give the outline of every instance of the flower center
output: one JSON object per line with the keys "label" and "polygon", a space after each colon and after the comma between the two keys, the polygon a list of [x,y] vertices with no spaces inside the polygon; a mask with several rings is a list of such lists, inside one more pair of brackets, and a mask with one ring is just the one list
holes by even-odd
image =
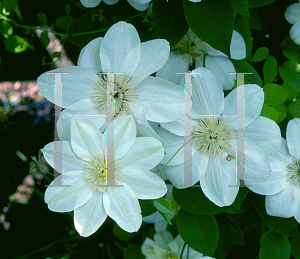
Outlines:
{"label": "flower center", "polygon": [[179,259],[179,258],[175,253],[171,253],[171,252],[167,254],[164,256],[164,259]]}
{"label": "flower center", "polygon": [[[102,192],[106,190],[108,190],[108,183],[107,178],[108,180],[108,175],[111,170],[108,170],[107,164],[107,160],[105,159],[103,155],[97,155],[90,161],[89,161],[84,171],[85,175],[85,177],[87,180],[87,185],[91,185],[91,186],[94,191],[98,191]],[[120,175],[120,168],[115,161],[115,165],[113,165],[109,168],[115,168],[115,175],[113,176],[114,184],[116,184],[116,179],[117,181]]]}
{"label": "flower center", "polygon": [[[109,93],[109,98],[113,99],[114,101],[115,116],[125,114],[126,111],[130,110],[129,105],[134,99],[138,97],[138,95],[131,81],[131,77],[126,75],[114,74],[114,90]],[[94,88],[95,89],[92,100],[96,103],[96,107],[99,111],[104,112],[102,111],[107,111],[107,75],[102,75],[96,84]]]}
{"label": "flower center", "polygon": [[198,120],[196,125],[193,130],[193,143],[196,148],[201,152],[205,152],[207,156],[217,156],[228,151],[232,144],[233,136],[232,131],[229,125],[221,118],[204,118]]}
{"label": "flower center", "polygon": [[187,33],[172,49],[172,50],[178,54],[181,54],[185,60],[189,62],[190,65],[197,61],[199,62],[203,61],[204,55],[206,55],[209,48],[209,45],[205,42],[200,39],[189,29]]}
{"label": "flower center", "polygon": [[288,181],[289,181],[294,185],[297,187],[299,187],[300,185],[300,161],[295,160],[295,161],[287,166],[286,169],[288,177]]}

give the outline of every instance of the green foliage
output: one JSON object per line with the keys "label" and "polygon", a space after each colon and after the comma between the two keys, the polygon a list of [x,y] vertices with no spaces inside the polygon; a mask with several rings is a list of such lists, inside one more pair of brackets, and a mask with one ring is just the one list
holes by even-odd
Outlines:
{"label": "green foliage", "polygon": [[287,85],[293,88],[299,92],[300,92],[300,64],[294,61],[285,61],[279,68],[279,73],[281,77]]}
{"label": "green foliage", "polygon": [[10,13],[11,13],[18,4],[18,0],[4,0],[2,3],[2,8],[5,9],[5,12]]}
{"label": "green foliage", "polygon": [[282,86],[287,90],[288,94],[286,101],[293,101],[298,95],[298,91],[293,88],[289,86],[285,83],[283,83]]}
{"label": "green foliage", "polygon": [[286,105],[282,104],[278,104],[276,105],[272,105],[272,107],[278,111],[280,113],[276,121],[278,123],[282,122],[286,117],[287,115],[287,109]]}
{"label": "green foliage", "polygon": [[250,15],[248,7],[248,1],[246,0],[232,0],[232,3],[234,10],[235,13],[239,14],[248,18],[250,17]]}
{"label": "green foliage", "polygon": [[141,252],[141,246],[136,244],[129,244],[129,245],[126,249],[124,253],[124,259],[143,259],[145,258]]}
{"label": "green foliage", "polygon": [[153,11],[153,23],[156,34],[158,38],[165,38],[170,42],[170,46],[173,47],[187,32],[189,27],[185,19],[184,13],[182,8],[183,2],[182,0],[170,0],[168,1],[154,0],[152,9]]}
{"label": "green foliage", "polygon": [[9,36],[13,34],[13,28],[11,24],[7,21],[6,20],[2,20],[0,30],[1,35],[5,38],[7,39]]}
{"label": "green foliage", "polygon": [[234,22],[234,29],[242,35],[245,41],[246,45],[246,59],[251,59],[253,43],[252,36],[250,29],[249,23],[249,19],[244,16],[237,14],[236,14]]}
{"label": "green foliage", "polygon": [[230,0],[218,0],[202,1],[196,4],[187,0],[184,0],[183,6],[186,19],[189,26],[192,30],[197,36],[197,37],[206,42],[210,45],[216,49],[221,51],[230,57],[230,46],[232,35],[234,23],[233,9],[232,4]]}
{"label": "green foliage", "polygon": [[276,77],[278,73],[278,68],[277,61],[275,57],[271,55],[269,55],[266,60],[263,67],[264,83],[265,85],[273,82]]}
{"label": "green foliage", "polygon": [[43,13],[37,13],[36,15],[39,20],[39,23],[45,25],[48,23],[47,20],[47,15]]}
{"label": "green foliage", "polygon": [[289,240],[285,237],[283,235],[277,234],[272,231],[268,231],[263,234],[260,240],[261,246],[259,252],[259,257],[262,259],[289,259],[290,257],[291,250]]}
{"label": "green foliage", "polygon": [[291,244],[291,250],[292,254],[296,259],[300,259],[300,237],[299,237],[292,239]]}
{"label": "green foliage", "polygon": [[292,115],[297,118],[300,118],[300,100],[296,100],[296,101],[289,104],[288,109],[289,113]]}
{"label": "green foliage", "polygon": [[140,206],[141,206],[142,216],[145,217],[150,215],[154,213],[155,211],[156,213],[156,208],[153,206],[151,201],[149,200],[139,200]]}
{"label": "green foliage", "polygon": [[192,248],[197,251],[210,256],[213,256],[217,247],[218,242],[219,238],[219,232],[218,225],[214,216],[212,215],[195,215],[185,211],[185,210],[181,209],[178,214],[176,222],[178,230],[184,241]]}
{"label": "green foliage", "polygon": [[266,104],[263,104],[262,110],[260,116],[263,116],[271,119],[275,121],[277,120],[280,114],[280,112],[279,112],[274,108]]}
{"label": "green foliage", "polygon": [[290,38],[288,35],[283,41],[281,45],[281,48],[284,55],[286,57],[291,61],[294,61],[300,63],[300,45],[296,45]]}
{"label": "green foliage", "polygon": [[274,0],[248,0],[248,4],[249,8],[252,8],[264,6],[269,4],[274,3]]}
{"label": "green foliage", "polygon": [[252,62],[259,62],[265,60],[269,55],[269,49],[265,47],[260,47],[260,48],[256,50],[255,54],[253,55]]}
{"label": "green foliage", "polygon": [[11,35],[4,41],[4,45],[7,51],[14,53],[19,53],[23,52],[28,48],[32,50],[34,49],[34,47],[28,43],[26,38],[23,38],[19,36],[15,35]]}
{"label": "green foliage", "polygon": [[173,210],[171,204],[164,198],[160,198],[153,201],[153,206],[159,211],[165,213],[173,214]]}
{"label": "green foliage", "polygon": [[48,36],[48,32],[46,30],[41,33],[41,37],[40,38],[44,46],[47,47],[50,42],[50,40]]}
{"label": "green foliage", "polygon": [[275,84],[268,84],[263,87],[263,88],[265,96],[264,103],[270,105],[280,104],[284,102],[285,102],[286,99],[288,95],[288,92],[283,86]]}

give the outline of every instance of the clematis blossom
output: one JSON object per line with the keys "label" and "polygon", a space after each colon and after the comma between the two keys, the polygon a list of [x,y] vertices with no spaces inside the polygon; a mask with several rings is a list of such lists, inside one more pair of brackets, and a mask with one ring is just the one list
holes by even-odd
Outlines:
{"label": "clematis blossom", "polygon": [[295,3],[287,7],[287,8],[284,14],[287,21],[291,24],[293,24],[293,25],[290,30],[290,38],[296,43],[294,44],[300,45],[300,0],[297,2],[299,3]]}
{"label": "clematis blossom", "polygon": [[[134,8],[139,11],[143,11],[147,9],[151,0],[127,0],[128,3]],[[81,4],[85,7],[88,8],[92,8],[97,6],[100,4],[101,0],[80,0]],[[103,0],[106,4],[111,5],[112,5],[118,2],[120,0]]]}
{"label": "clematis blossom", "polygon": [[[128,232],[136,232],[140,228],[142,221],[141,211],[138,199],[156,199],[162,197],[167,192],[167,188],[163,180],[149,170],[156,166],[162,160],[164,152],[161,142],[153,138],[145,137],[136,138],[136,128],[134,118],[129,115],[122,115],[114,121],[114,129],[111,123],[103,135],[99,129],[86,119],[82,118],[72,119],[71,124],[71,141],[53,142],[46,145],[42,150],[44,157],[49,164],[54,167],[54,145],[62,145],[61,162],[61,168],[55,168],[61,175],[52,182],[45,192],[45,200],[50,210],[57,212],[67,212],[74,211],[74,225],[80,235],[86,237],[96,232],[109,215],[122,229]],[[107,131],[114,130],[114,164],[108,164],[106,155]],[[115,186],[108,186],[107,180],[112,176]],[[63,186],[57,186],[56,181],[61,181]],[[110,175],[113,171],[114,168],[114,175]]]}
{"label": "clematis blossom", "polygon": [[[104,125],[106,120],[105,116],[107,111],[107,76],[99,73],[108,73],[110,72],[119,73],[114,75],[114,91],[109,92],[109,98],[114,99],[116,117],[124,114],[133,115],[137,124],[137,128],[139,136],[149,136],[159,138],[146,120],[157,122],[169,122],[178,119],[183,113],[183,90],[179,86],[160,78],[156,78],[149,75],[160,69],[165,63],[169,56],[169,43],[163,39],[157,39],[141,43],[139,36],[134,26],[125,22],[118,22],[109,29],[103,38],[100,37],[93,40],[82,49],[78,59],[78,66],[70,66],[57,69],[50,71],[51,73],[66,72],[70,72],[70,74],[62,74],[62,107],[66,108],[62,113],[61,121],[63,132],[63,139],[69,140],[69,133],[70,117],[80,115],[89,117],[90,120],[100,128]],[[54,99],[54,92],[53,75],[46,74],[42,74],[37,80],[40,91],[48,100],[57,105],[58,101]]]}
{"label": "clematis blossom", "polygon": [[[265,117],[259,116],[264,102],[264,93],[262,88],[257,85],[252,84],[244,86],[245,110],[245,137],[244,154],[236,149],[236,137],[237,125],[236,118],[227,118],[221,115],[228,115],[232,116],[236,115],[237,103],[237,89],[232,90],[224,99],[224,93],[221,85],[212,72],[205,68],[198,68],[192,72],[192,115],[204,116],[200,119],[192,118],[192,167],[191,172],[187,172],[190,183],[184,183],[184,147],[179,151],[165,168],[165,175],[171,182],[175,186],[179,188],[188,187],[195,184],[200,180],[200,185],[203,192],[210,200],[220,207],[231,205],[236,198],[239,188],[237,187],[229,187],[229,185],[236,185],[237,177],[236,168],[238,163],[245,158],[245,172],[244,179],[248,181],[262,182],[269,177],[271,170],[267,157],[271,153],[279,149],[281,141],[281,136],[279,127],[275,122]],[[162,126],[156,130],[165,143],[164,147],[166,154],[161,163],[166,164],[171,158],[184,144],[184,119],[182,118],[174,122],[161,124]],[[213,117],[205,117],[205,115],[216,115]]]}
{"label": "clematis blossom", "polygon": [[257,194],[266,195],[265,201],[266,211],[268,215],[286,218],[294,217],[300,224],[300,174],[299,176],[300,168],[300,119],[295,118],[287,123],[286,140],[282,138],[281,146],[278,151],[268,156],[272,171],[270,177],[264,181],[256,183],[247,182],[246,185],[252,185],[254,186],[248,188]]}
{"label": "clematis blossom", "polygon": [[[181,73],[188,72],[190,66],[195,66],[195,68],[204,67],[203,63],[205,59],[205,67],[206,68],[213,72],[220,82],[224,90],[229,90],[233,88],[235,77],[232,75],[228,75],[228,72],[235,72],[234,66],[228,57],[224,53],[213,48],[208,44],[197,37],[190,28],[187,33],[172,49],[168,60],[164,66],[156,73],[156,76],[167,80],[179,85],[182,77],[183,76],[175,73]],[[246,58],[246,47],[244,39],[238,32],[234,30],[232,36],[230,51],[232,59],[240,60]]]}

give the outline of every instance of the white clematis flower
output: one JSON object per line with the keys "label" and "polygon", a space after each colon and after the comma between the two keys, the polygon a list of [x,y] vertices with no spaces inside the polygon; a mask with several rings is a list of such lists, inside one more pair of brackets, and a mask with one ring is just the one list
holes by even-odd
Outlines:
{"label": "white clematis flower", "polygon": [[[156,74],[156,76],[167,80],[176,84],[180,83],[182,76],[175,73],[183,73],[189,71],[189,66],[195,65],[195,68],[203,67],[203,60],[205,55],[205,67],[214,73],[220,82],[224,90],[231,90],[234,84],[235,76],[231,75],[228,75],[228,72],[235,72],[234,66],[228,57],[224,53],[213,48],[205,42],[200,39],[189,29],[186,35],[172,48],[168,61]],[[239,60],[246,58],[246,47],[244,39],[238,32],[234,30],[232,35],[231,46],[230,45],[231,58]]]}
{"label": "white clematis flower", "polygon": [[282,138],[281,146],[279,151],[268,156],[272,170],[270,177],[262,182],[252,184],[251,182],[245,184],[251,184],[254,186],[249,188],[254,192],[262,195],[266,195],[265,203],[266,205],[266,210],[269,215],[286,218],[294,217],[300,224],[300,119],[296,118],[288,122],[286,134],[286,140]]}
{"label": "white clematis flower", "polygon": [[[155,231],[158,232],[165,230],[168,224],[167,222],[158,211],[157,211],[152,214],[143,218],[143,222],[154,224]],[[171,205],[173,210],[174,214],[168,214],[168,216],[170,220],[177,214],[180,209],[180,207],[173,198],[172,191],[173,187],[171,184],[167,184],[168,191],[167,192],[165,198]]]}
{"label": "white clematis flower", "polygon": [[[139,11],[143,11],[147,9],[151,0],[127,0],[130,5]],[[80,0],[81,4],[85,7],[88,8],[92,8],[97,6],[100,4],[101,0]],[[111,5],[112,5],[118,2],[120,0],[103,0],[106,4]]]}
{"label": "white clematis flower", "polygon": [[[147,237],[142,245],[142,252],[146,259],[179,259],[184,245],[184,242],[181,236],[179,235],[174,239],[171,233],[167,231],[162,231],[154,234],[154,240]],[[198,252],[187,246],[185,246],[184,251],[182,257],[184,259],[197,259],[201,258],[206,259],[212,259],[212,257],[206,256]]]}
{"label": "white clematis flower", "polygon": [[300,0],[297,2],[299,3],[295,3],[287,7],[287,8],[284,15],[285,15],[286,20],[291,24],[293,24],[292,28],[290,30],[290,38],[296,43],[294,44],[300,45]]}
{"label": "white clematis flower", "polygon": [[[189,186],[196,184],[200,179],[200,185],[202,190],[207,197],[218,206],[230,206],[236,198],[239,187],[229,187],[229,185],[236,185],[237,177],[236,170],[237,162],[241,161],[245,158],[245,172],[244,179],[254,181],[263,181],[270,175],[271,169],[266,156],[280,148],[281,139],[280,130],[275,122],[267,118],[259,116],[264,102],[264,93],[262,88],[255,84],[245,85],[245,94],[244,92],[245,108],[245,148],[244,153],[237,153],[237,159],[227,159],[230,157],[236,157],[236,137],[237,125],[236,118],[228,118],[220,116],[222,115],[236,115],[237,103],[237,89],[235,89],[224,98],[224,93],[219,82],[209,70],[205,68],[199,68],[192,71],[199,74],[192,75],[192,115],[204,115],[203,118],[197,119],[192,118],[192,133],[193,137],[192,144],[192,173],[186,172],[190,181]],[[164,146],[166,154],[161,163],[166,164],[169,159],[184,145],[184,118],[173,123],[165,123],[156,131],[166,143]],[[174,157],[165,168],[165,174],[174,186],[179,188],[184,185],[184,148],[182,148]],[[205,118],[205,115],[217,115],[214,117]]]}
{"label": "white clematis flower", "polygon": [[[69,125],[70,121],[67,116],[72,115],[88,115],[99,128],[106,122],[105,117],[94,119],[93,115],[105,115],[107,107],[107,79],[106,75],[99,76],[99,72],[105,72],[124,73],[122,74],[115,74],[115,88],[113,92],[109,93],[110,97],[115,103],[115,115],[129,114],[133,115],[136,121],[139,136],[145,136],[158,137],[146,120],[157,122],[169,122],[178,119],[183,113],[183,90],[178,86],[160,78],[156,78],[149,75],[155,72],[163,66],[169,57],[169,43],[163,39],[157,39],[141,43],[139,36],[134,26],[125,22],[118,22],[109,29],[103,38],[96,38],[88,44],[82,49],[78,59],[78,66],[70,66],[57,69],[49,72],[71,72],[67,75],[62,75],[62,107],[69,107],[62,112],[62,126],[64,139],[68,140]],[[57,104],[57,100],[54,99],[54,92],[53,75],[42,74],[37,80],[40,91],[51,102]]]}
{"label": "white clematis flower", "polygon": [[[158,164],[163,157],[164,152],[161,142],[153,138],[145,137],[136,138],[136,127],[132,116],[124,115],[114,120],[114,129],[110,124],[107,130],[114,130],[115,160],[114,165],[107,165],[106,150],[107,137],[89,121],[83,118],[71,120],[71,141],[53,142],[46,145],[42,151],[47,162],[54,168],[54,144],[62,145],[62,154],[61,169],[55,168],[61,175],[50,184],[45,193],[45,201],[51,211],[64,212],[74,211],[74,221],[76,230],[84,237],[91,235],[103,224],[107,216],[111,217],[121,228],[128,232],[135,232],[140,228],[142,221],[141,211],[138,199],[155,199],[165,195],[167,188],[163,180],[149,170]],[[107,181],[110,177],[114,178],[115,187],[107,187]],[[61,180],[63,185],[70,185],[70,187],[55,186],[55,182]],[[109,167],[115,169],[114,176],[109,176]]]}

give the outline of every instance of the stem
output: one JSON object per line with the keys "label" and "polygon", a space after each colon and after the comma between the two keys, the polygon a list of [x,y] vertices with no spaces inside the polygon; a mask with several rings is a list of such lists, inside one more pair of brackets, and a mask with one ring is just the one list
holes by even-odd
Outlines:
{"label": "stem", "polygon": [[184,244],[180,255],[180,259],[182,259],[183,254],[186,244],[185,242]]}

